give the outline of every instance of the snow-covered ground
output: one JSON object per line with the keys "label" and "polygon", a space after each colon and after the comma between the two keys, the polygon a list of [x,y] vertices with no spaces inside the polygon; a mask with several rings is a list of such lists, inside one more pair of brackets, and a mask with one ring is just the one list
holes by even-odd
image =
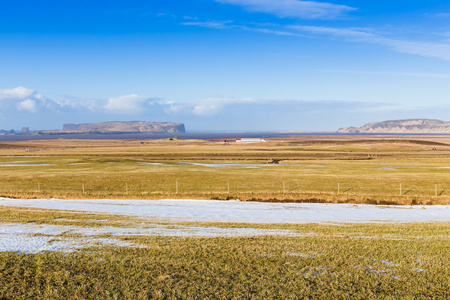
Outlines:
{"label": "snow-covered ground", "polygon": [[[29,223],[25,224],[11,223],[0,223],[0,252],[5,251],[15,251],[27,253],[36,253],[44,251],[70,251],[99,244],[104,245],[119,246],[140,246],[118,239],[118,237],[140,236],[192,236],[215,237],[222,236],[226,237],[241,236],[272,235],[300,235],[294,231],[288,230],[245,228],[229,228],[188,226],[166,225],[154,224],[149,226],[123,227],[113,227],[109,226],[97,227],[83,227],[60,225],[41,224]],[[104,235],[111,235],[106,239]]]}
{"label": "snow-covered ground", "polygon": [[[450,221],[450,211],[448,205],[424,206],[386,206],[339,204],[312,204],[243,202],[237,201],[179,200],[72,200],[50,199],[12,199],[0,198],[0,205],[6,206],[29,207],[64,210],[71,210],[148,217],[164,221],[225,222],[258,223],[337,223],[348,222],[352,223],[371,222],[423,222]],[[221,236],[229,237],[234,236],[275,235],[298,235],[297,231],[274,229],[203,227],[177,225],[176,223],[168,225],[156,224],[137,225],[133,227],[83,227],[27,223],[29,224],[0,223],[0,251],[16,251],[28,253],[35,253],[43,251],[71,251],[92,245],[101,244],[116,246],[137,246],[119,239],[119,237],[134,235],[169,236],[204,236],[208,237]]]}
{"label": "snow-covered ground", "polygon": [[358,223],[365,222],[421,222],[450,221],[450,212],[449,205],[418,206],[355,205],[349,204],[292,203],[273,203],[203,200],[72,200],[50,199],[12,199],[0,198],[0,205],[43,208],[65,210],[73,210],[150,217],[174,221],[228,222],[257,223],[311,223],[344,222]]}
{"label": "snow-covered ground", "polygon": [[[0,223],[0,252],[7,251],[14,251],[26,253],[36,253],[44,251],[70,251],[98,244],[120,246],[133,246],[133,244],[116,239],[110,238],[102,238],[90,236],[73,238],[57,236],[66,233],[74,233],[77,231],[75,227],[44,224],[38,225],[33,223],[29,224]],[[82,230],[84,228],[78,228]]]}

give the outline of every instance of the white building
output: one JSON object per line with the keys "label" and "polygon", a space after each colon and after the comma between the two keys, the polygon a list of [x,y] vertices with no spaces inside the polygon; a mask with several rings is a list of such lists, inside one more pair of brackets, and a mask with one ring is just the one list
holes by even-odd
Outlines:
{"label": "white building", "polygon": [[243,143],[249,143],[262,142],[266,142],[266,140],[261,138],[240,138],[236,139],[237,144],[238,142]]}

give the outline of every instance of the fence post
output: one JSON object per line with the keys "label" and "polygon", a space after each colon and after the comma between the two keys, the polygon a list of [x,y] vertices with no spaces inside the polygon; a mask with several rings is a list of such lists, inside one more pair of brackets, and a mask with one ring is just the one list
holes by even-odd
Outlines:
{"label": "fence post", "polygon": [[82,185],[82,190],[83,194],[85,194],[85,190],[84,183]]}
{"label": "fence post", "polygon": [[402,184],[400,182],[400,196],[402,196]]}
{"label": "fence post", "polygon": [[178,194],[178,181],[176,181],[176,194]]}

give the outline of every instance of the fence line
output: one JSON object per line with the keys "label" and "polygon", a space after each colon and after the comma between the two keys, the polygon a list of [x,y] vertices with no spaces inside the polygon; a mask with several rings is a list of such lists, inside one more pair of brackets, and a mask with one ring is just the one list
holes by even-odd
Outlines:
{"label": "fence line", "polygon": [[[299,181],[295,180],[291,181],[281,180],[277,182],[272,182],[268,185],[260,185],[255,181],[243,182],[245,181],[233,182],[227,181],[224,190],[224,182],[205,185],[206,186],[184,183],[181,191],[179,180],[175,180],[175,193],[178,194],[182,193],[186,194],[190,193],[229,194],[249,193],[274,195],[278,193],[288,196],[305,194],[344,195],[357,197],[365,195],[379,197],[427,197],[431,198],[448,197],[446,185],[437,183],[426,186],[407,182],[395,183],[388,185],[370,185],[366,187],[361,184],[350,184],[353,182],[336,182],[334,190],[329,182],[323,185],[316,184],[310,187],[307,185],[298,185]],[[169,194],[174,192],[165,184],[159,182],[158,186],[152,185],[152,187],[145,185],[133,186],[132,192],[128,183],[123,183],[122,188],[122,192],[119,186],[112,186],[103,185],[99,182],[88,184],[88,189],[84,182],[65,184],[56,184],[46,181],[36,181],[27,187],[14,188],[16,184],[10,184],[4,185],[3,191],[9,190],[13,193],[23,193],[36,191],[32,187],[37,185],[37,192],[46,194],[53,193],[63,193],[67,192],[72,193],[93,194],[111,193],[118,194],[122,193],[129,194],[142,194],[146,193]],[[233,184],[233,191],[230,189]],[[280,185],[282,189],[280,192]]]}

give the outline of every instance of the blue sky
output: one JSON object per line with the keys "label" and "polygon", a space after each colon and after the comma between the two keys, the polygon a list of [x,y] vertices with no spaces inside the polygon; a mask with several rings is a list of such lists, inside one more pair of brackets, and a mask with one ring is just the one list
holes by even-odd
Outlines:
{"label": "blue sky", "polygon": [[162,1],[112,0],[0,0],[0,128],[61,129],[63,123],[79,123],[118,120],[175,121],[185,123],[187,130],[285,130],[332,131],[345,126],[361,126],[368,122],[408,118],[430,118],[450,120],[450,2],[441,0],[427,1],[362,1],[238,0],[166,0]]}

